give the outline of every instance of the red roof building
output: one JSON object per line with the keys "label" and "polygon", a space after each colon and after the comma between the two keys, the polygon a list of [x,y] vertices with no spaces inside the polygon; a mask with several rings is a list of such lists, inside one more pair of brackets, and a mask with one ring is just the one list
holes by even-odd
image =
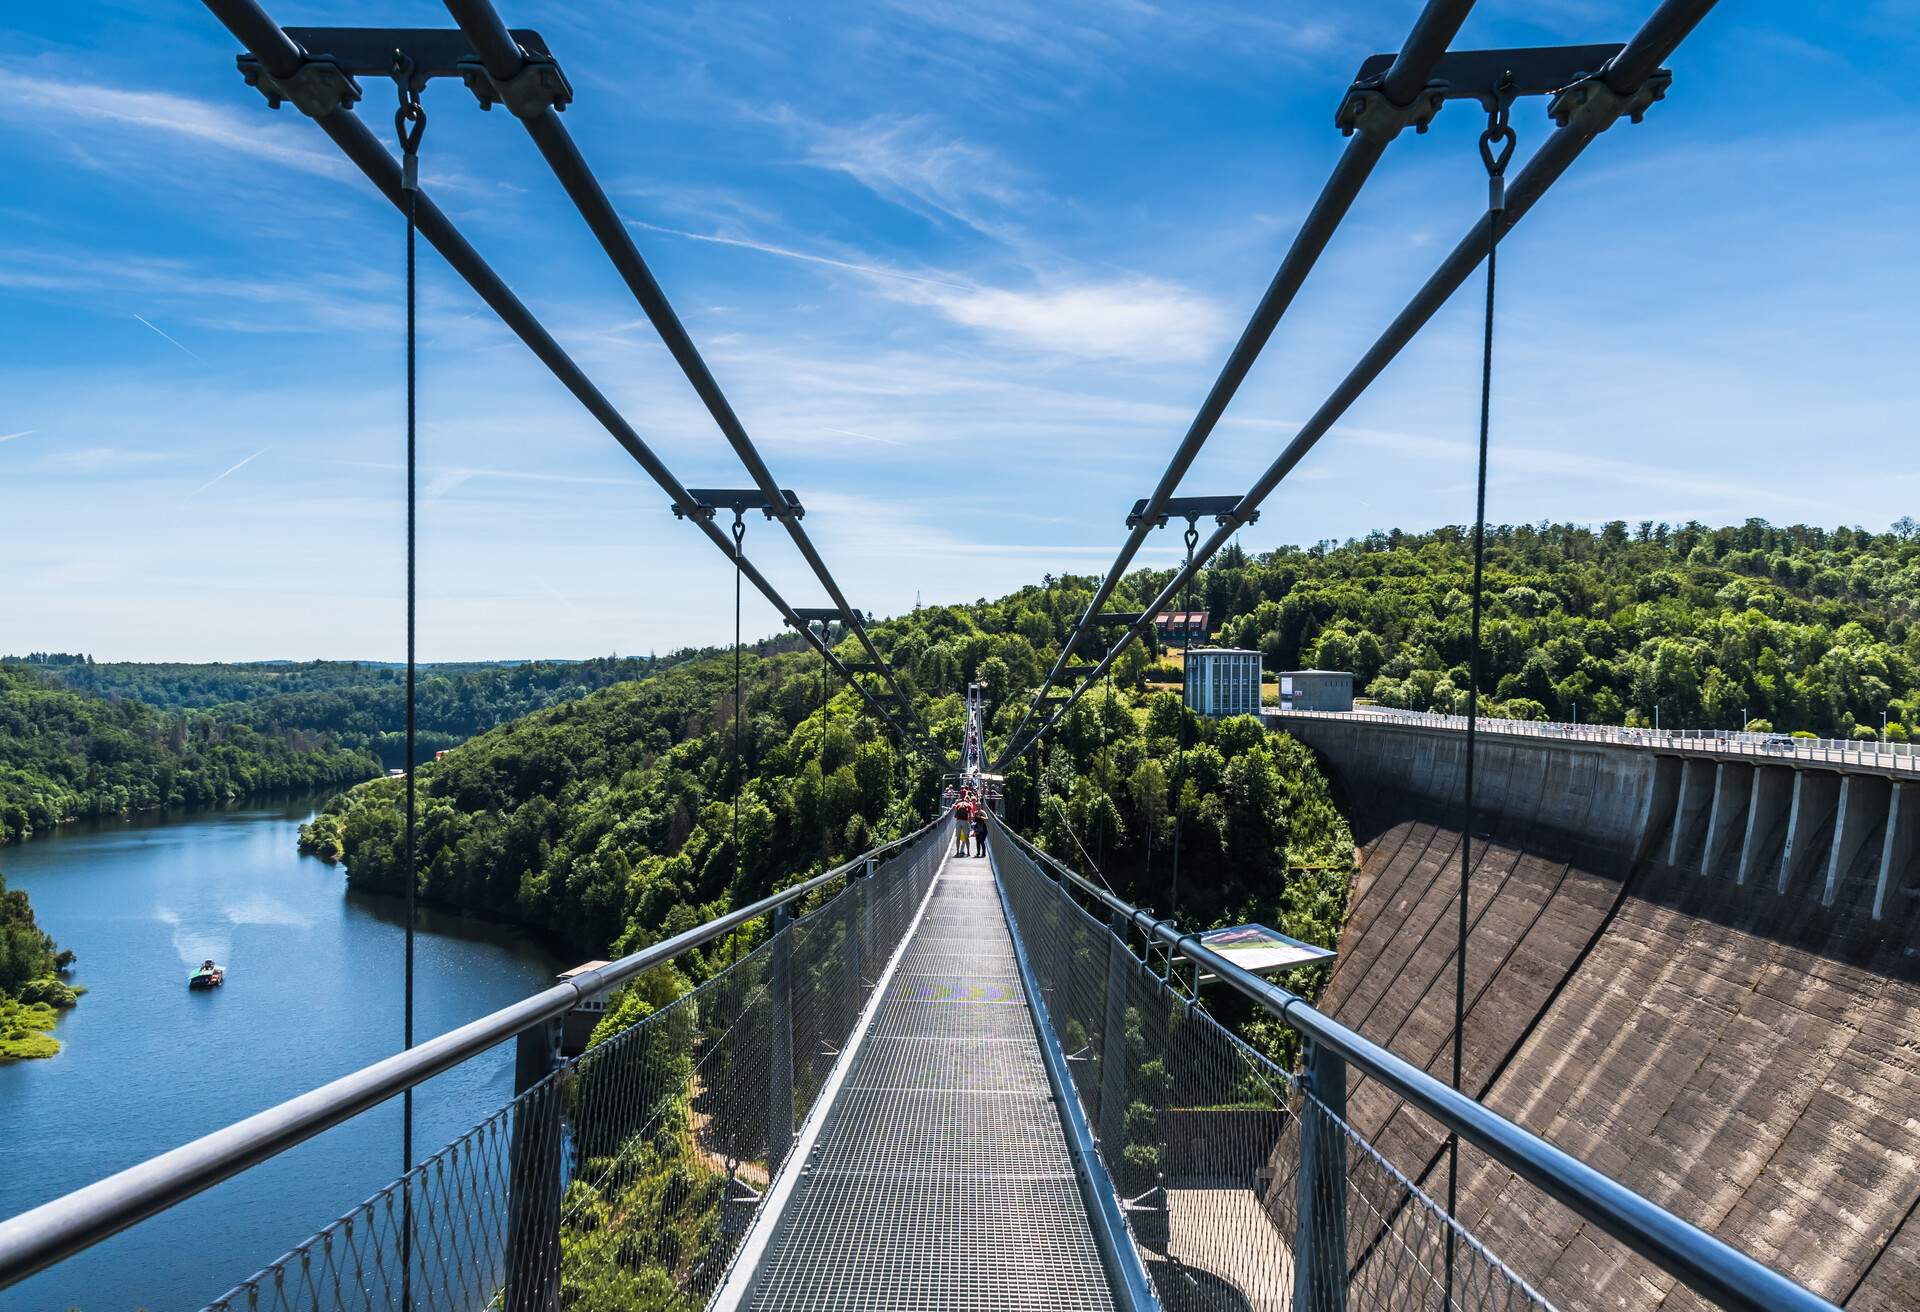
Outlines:
{"label": "red roof building", "polygon": [[1163,639],[1180,642],[1204,641],[1210,634],[1209,612],[1204,610],[1190,611],[1168,611],[1157,614],[1155,618],[1156,629]]}

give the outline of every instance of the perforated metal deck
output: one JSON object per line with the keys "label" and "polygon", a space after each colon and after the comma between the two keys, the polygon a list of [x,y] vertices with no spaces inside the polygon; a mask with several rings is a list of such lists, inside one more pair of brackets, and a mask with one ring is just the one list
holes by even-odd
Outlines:
{"label": "perforated metal deck", "polygon": [[1008,1308],[1111,1309],[1114,1305],[1076,1184],[996,889],[985,860],[949,858],[915,935],[910,939],[760,1267],[748,1305],[755,1309],[827,1309],[848,1312]]}

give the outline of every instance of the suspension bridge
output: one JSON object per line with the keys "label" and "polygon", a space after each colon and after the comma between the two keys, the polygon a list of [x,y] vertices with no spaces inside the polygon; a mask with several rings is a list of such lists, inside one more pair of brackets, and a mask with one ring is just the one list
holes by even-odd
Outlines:
{"label": "suspension bridge", "polygon": [[[1283,990],[989,816],[986,855],[965,855],[944,813],[904,838],[447,1033],[414,1041],[386,1059],[0,1224],[0,1291],[504,1044],[514,1050],[514,1096],[455,1141],[416,1152],[409,1118],[401,1175],[210,1299],[217,1309],[984,1308],[1267,1309],[1693,1306],[1778,1310],[1909,1306],[1920,1285],[1909,1146],[1856,1170],[1800,1148],[1805,1178],[1854,1186],[1837,1220],[1809,1193],[1782,1203],[1780,1169],[1750,1162],[1725,1128],[1657,1117],[1658,1143],[1620,1143],[1636,1103],[1577,1107],[1550,1036],[1644,904],[1782,944],[1809,915],[1834,932],[1800,951],[1808,976],[1844,959],[1884,1034],[1909,1016],[1914,844],[1912,759],[1808,758],[1805,777],[1784,777],[1763,744],[1654,744],[1495,733],[1472,713],[1455,725],[1302,717],[1283,726],[1320,745],[1363,809],[1363,866],[1341,964],[1320,1007]],[[961,759],[943,753],[805,529],[803,498],[779,485],[561,119],[574,89],[539,33],[507,28],[489,0],[447,0],[451,29],[283,28],[253,0],[205,0],[237,42],[244,83],[311,120],[404,218],[408,236],[409,692],[413,684],[413,242],[422,237],[625,450],[736,575],[761,594],[898,741],[987,799],[996,773],[1049,737],[1447,300],[1485,267],[1487,371],[1492,369],[1497,247],[1603,132],[1653,110],[1671,82],[1665,64],[1711,8],[1711,0],[1664,0],[1624,43],[1502,50],[1451,50],[1471,0],[1428,0],[1399,51],[1365,57],[1331,124],[1350,139],[1238,342],[1036,694],[996,745],[981,697],[972,695]],[[436,80],[527,131],[749,475],[740,488],[688,488],[427,194],[419,165]],[[1236,495],[1182,495],[1183,479],[1386,149],[1460,99],[1483,111],[1488,204],[1418,292],[1255,482]],[[758,944],[693,989],[583,1052],[561,1054],[565,1018],[694,950],[743,939]],[[1834,1095],[1863,1091],[1848,1126],[1885,1147],[1913,1098],[1911,1065],[1894,1054]],[[1119,582],[1152,533],[1184,522],[1185,560],[1142,612],[1109,612]],[[755,513],[800,553],[828,604],[791,604],[745,550]],[[1206,998],[1235,993],[1296,1037],[1298,1064],[1279,1067],[1216,1020]],[[1510,179],[1516,104],[1544,103],[1553,128]],[[358,107],[387,80],[396,87],[397,158]],[[1700,1101],[1738,1092],[1738,1041],[1701,1075]],[[1655,1038],[1638,1091],[1669,1072],[1683,1032]],[[1749,869],[1768,871],[1769,910],[1741,911]],[[1484,373],[1476,553],[1482,538],[1489,422]],[[1662,759],[1640,773],[1595,754],[1642,751]],[[1817,841],[1827,866],[1824,899],[1808,885]],[[1564,804],[1616,788],[1615,811]],[[1877,856],[1871,912],[1858,887]],[[837,625],[866,658],[843,659]]]}

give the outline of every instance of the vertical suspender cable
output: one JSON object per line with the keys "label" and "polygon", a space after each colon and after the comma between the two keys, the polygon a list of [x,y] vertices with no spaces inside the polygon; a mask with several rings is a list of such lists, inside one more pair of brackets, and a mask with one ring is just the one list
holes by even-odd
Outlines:
{"label": "vertical suspender cable", "polygon": [[1180,698],[1176,757],[1169,784],[1172,796],[1170,808],[1174,823],[1174,842],[1171,855],[1170,890],[1168,914],[1170,918],[1178,915],[1182,819],[1180,814],[1181,764],[1186,749],[1188,709],[1186,691],[1190,677],[1189,662],[1191,643],[1192,563],[1199,536],[1196,521],[1190,519],[1185,536],[1187,581],[1182,600],[1182,692]]}
{"label": "vertical suspender cable", "polygon": [[819,746],[818,753],[821,776],[821,789],[817,800],[820,814],[821,859],[823,866],[828,863],[831,855],[826,805],[826,747],[829,716],[827,710],[828,700],[829,667],[826,652],[829,625],[822,621],[821,630],[822,655],[819,704],[820,712]]}
{"label": "vertical suspender cable", "polygon": [[[394,119],[403,155],[402,176],[406,215],[405,274],[406,473],[406,679],[404,813],[406,912],[404,936],[404,1047],[414,1047],[415,938],[417,883],[416,781],[415,776],[417,681],[416,652],[416,530],[417,506],[416,375],[416,254],[418,175],[417,152],[427,117],[412,82],[413,61],[396,51],[395,74],[401,100]],[[411,1185],[403,1186],[402,1251],[402,1312],[411,1309],[412,1231]],[[413,1092],[410,1086],[403,1095],[403,1179],[413,1166]]]}
{"label": "vertical suspender cable", "polygon": [[733,843],[735,860],[735,896],[739,895],[744,868],[740,826],[740,805],[744,782],[742,647],[741,632],[742,552],[745,527],[743,512],[736,509],[731,529],[736,567],[735,588],[734,681],[735,706],[734,753]]}
{"label": "vertical suspender cable", "polygon": [[[1462,826],[1456,932],[1456,955],[1451,1081],[1454,1090],[1462,1089],[1472,835],[1475,821],[1475,761],[1480,684],[1487,479],[1497,243],[1505,208],[1504,170],[1513,153],[1516,137],[1508,121],[1509,99],[1503,96],[1489,118],[1489,125],[1480,137],[1479,150],[1489,178],[1485,304],[1472,573]],[[1448,1133],[1447,1214],[1457,1220],[1459,1143],[1457,1132]],[[1449,1226],[1445,1256],[1445,1306],[1452,1306],[1456,1236]]]}

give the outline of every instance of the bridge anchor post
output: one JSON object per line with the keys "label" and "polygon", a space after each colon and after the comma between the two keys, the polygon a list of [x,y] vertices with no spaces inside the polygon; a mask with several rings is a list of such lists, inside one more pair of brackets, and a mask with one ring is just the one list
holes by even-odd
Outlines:
{"label": "bridge anchor post", "polygon": [[1345,1061],[1334,1051],[1309,1039],[1303,1064],[1305,1097],[1300,1102],[1299,1135],[1300,1168],[1296,1180],[1296,1208],[1293,1307],[1304,1312],[1344,1312],[1348,1305],[1347,1195],[1348,1191],[1346,1141],[1337,1122],[1346,1116],[1347,1071]]}
{"label": "bridge anchor post", "polygon": [[557,1020],[531,1027],[518,1035],[515,1050],[515,1108],[509,1151],[509,1205],[504,1302],[505,1312],[558,1312],[560,1291],[560,1231],[563,1139],[562,1100],[556,1084],[540,1085],[559,1063],[561,1022]]}

